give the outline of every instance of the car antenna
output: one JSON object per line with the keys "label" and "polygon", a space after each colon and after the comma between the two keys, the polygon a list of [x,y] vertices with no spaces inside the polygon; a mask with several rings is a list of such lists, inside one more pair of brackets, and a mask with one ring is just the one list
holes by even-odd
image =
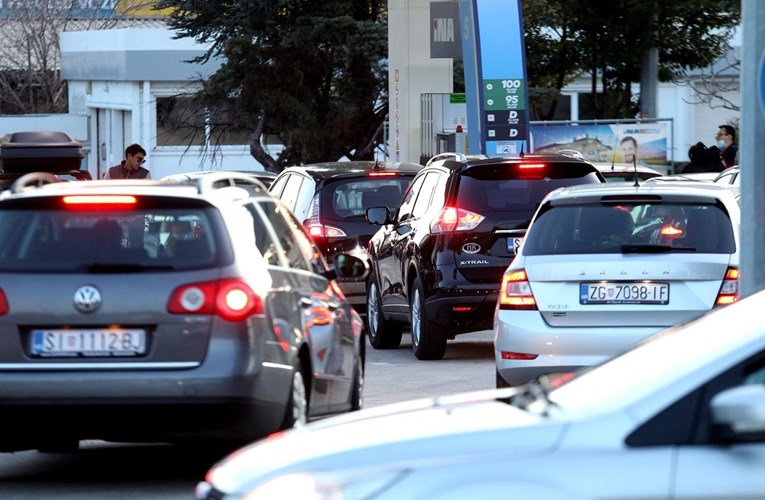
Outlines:
{"label": "car antenna", "polygon": [[637,187],[639,186],[638,173],[636,163],[636,155],[637,154],[633,155],[633,160],[634,180],[634,186]]}
{"label": "car antenna", "polygon": [[525,141],[521,141],[521,148],[519,156],[521,160],[523,160],[525,155],[524,152],[524,145]]}
{"label": "car antenna", "polygon": [[617,146],[618,140],[618,136],[615,136],[615,139],[614,146],[612,150],[612,160],[611,171],[613,172],[615,168],[615,151]]}

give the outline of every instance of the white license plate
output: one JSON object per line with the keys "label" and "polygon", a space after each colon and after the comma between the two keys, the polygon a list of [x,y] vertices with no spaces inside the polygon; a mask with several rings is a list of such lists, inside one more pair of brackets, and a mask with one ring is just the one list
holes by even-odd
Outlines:
{"label": "white license plate", "polygon": [[523,240],[523,237],[508,237],[507,240],[507,251],[512,254],[517,254]]}
{"label": "white license plate", "polygon": [[644,304],[665,305],[669,303],[669,296],[670,288],[668,283],[632,282],[625,282],[621,283],[580,283],[580,304],[588,305],[597,304]]}
{"label": "white license plate", "polygon": [[52,329],[38,330],[31,331],[31,354],[37,356],[62,357],[89,356],[134,356],[144,354],[146,350],[146,332],[142,329],[80,329],[74,330]]}

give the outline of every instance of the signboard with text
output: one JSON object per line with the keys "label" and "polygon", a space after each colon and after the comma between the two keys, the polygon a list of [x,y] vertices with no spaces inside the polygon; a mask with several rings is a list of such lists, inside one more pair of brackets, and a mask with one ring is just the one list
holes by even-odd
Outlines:
{"label": "signboard with text", "polygon": [[488,156],[500,156],[528,151],[528,97],[525,58],[520,0],[461,0],[459,7],[467,99],[468,127],[472,132],[469,138],[469,149],[471,154],[484,154]]}

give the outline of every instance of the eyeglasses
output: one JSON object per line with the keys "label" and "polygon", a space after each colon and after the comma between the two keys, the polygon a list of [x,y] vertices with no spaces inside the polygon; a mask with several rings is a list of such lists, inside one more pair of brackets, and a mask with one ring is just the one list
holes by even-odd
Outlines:
{"label": "eyeglasses", "polygon": [[721,137],[728,136],[731,134],[727,134],[723,132],[719,132],[714,136],[717,137]]}
{"label": "eyeglasses", "polygon": [[138,163],[140,165],[144,164],[146,161],[145,157],[138,156],[134,156],[134,157]]}

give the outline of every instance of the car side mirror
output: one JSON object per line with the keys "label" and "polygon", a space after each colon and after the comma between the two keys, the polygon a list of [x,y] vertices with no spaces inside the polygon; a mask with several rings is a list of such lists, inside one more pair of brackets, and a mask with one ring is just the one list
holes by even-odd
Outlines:
{"label": "car side mirror", "polygon": [[381,225],[385,225],[391,223],[392,221],[389,209],[386,207],[371,207],[366,210],[366,216],[367,220],[370,224]]}
{"label": "car side mirror", "polygon": [[765,384],[748,384],[727,389],[714,396],[710,403],[712,419],[718,439],[724,442],[744,442],[759,441],[765,438]]}
{"label": "car side mirror", "polygon": [[366,259],[363,259],[350,254],[341,253],[335,255],[333,258],[335,275],[339,278],[352,279],[363,279],[367,277],[370,271],[370,267]]}

